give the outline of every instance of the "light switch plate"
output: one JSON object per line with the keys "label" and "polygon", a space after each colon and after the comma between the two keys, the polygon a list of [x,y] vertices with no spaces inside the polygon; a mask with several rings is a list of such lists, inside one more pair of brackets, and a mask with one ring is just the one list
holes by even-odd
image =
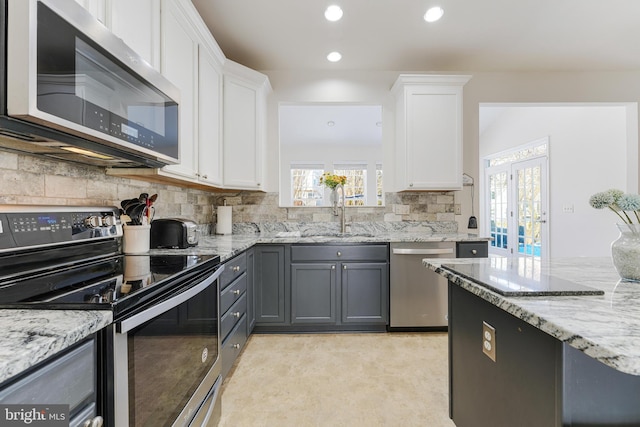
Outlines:
{"label": "light switch plate", "polygon": [[486,322],[483,321],[482,333],[483,335],[482,341],[483,345],[483,353],[488,357],[494,362],[496,362],[496,333],[495,328]]}

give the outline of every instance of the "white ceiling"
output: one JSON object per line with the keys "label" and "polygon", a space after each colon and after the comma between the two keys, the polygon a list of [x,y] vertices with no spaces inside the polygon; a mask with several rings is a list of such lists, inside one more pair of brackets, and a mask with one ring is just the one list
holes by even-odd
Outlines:
{"label": "white ceiling", "polygon": [[[259,70],[387,70],[410,71],[496,71],[547,70],[640,70],[640,0],[334,0],[192,0],[227,57],[246,66]],[[422,18],[427,8],[437,3],[445,9],[445,15],[438,23],[428,24]],[[331,4],[339,4],[344,11],[343,19],[335,23],[324,20],[324,9]],[[329,63],[325,57],[332,50],[340,51],[344,58],[338,63]]]}

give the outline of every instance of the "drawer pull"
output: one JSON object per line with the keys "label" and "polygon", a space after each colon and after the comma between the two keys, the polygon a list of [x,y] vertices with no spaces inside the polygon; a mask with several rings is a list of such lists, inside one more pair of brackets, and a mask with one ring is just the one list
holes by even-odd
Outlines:
{"label": "drawer pull", "polygon": [[239,272],[240,270],[240,266],[233,266],[232,269],[233,272]]}
{"label": "drawer pull", "polygon": [[235,312],[231,314],[234,317],[239,318],[241,317],[241,313],[239,312]]}
{"label": "drawer pull", "polygon": [[342,255],[342,254],[339,250],[337,253],[338,258],[339,257],[343,256]]}
{"label": "drawer pull", "polygon": [[336,266],[334,265],[332,265],[331,268],[333,270],[335,270]]}
{"label": "drawer pull", "polygon": [[235,295],[240,295],[241,291],[239,290],[234,290],[231,292]]}
{"label": "drawer pull", "polygon": [[472,249],[471,252],[471,254],[475,255],[477,254],[477,250],[476,249]]}
{"label": "drawer pull", "polygon": [[231,347],[234,349],[240,349],[240,344],[233,344]]}

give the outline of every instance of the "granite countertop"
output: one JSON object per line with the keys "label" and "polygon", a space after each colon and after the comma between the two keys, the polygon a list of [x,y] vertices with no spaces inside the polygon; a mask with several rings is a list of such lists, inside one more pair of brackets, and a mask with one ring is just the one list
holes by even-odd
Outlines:
{"label": "granite countertop", "polygon": [[197,246],[185,249],[152,249],[151,254],[183,254],[204,255],[215,254],[220,255],[222,261],[229,259],[256,244],[318,243],[386,243],[409,242],[432,242],[449,241],[453,242],[468,241],[490,241],[490,238],[480,237],[474,234],[462,233],[394,232],[381,232],[371,233],[367,232],[342,234],[329,232],[310,235],[297,232],[271,232],[224,235],[212,235],[201,237]]}
{"label": "granite countertop", "polygon": [[112,321],[112,313],[108,311],[50,310],[15,310],[5,309],[0,311],[0,328],[3,332],[0,336],[0,383],[3,382],[78,342],[93,333],[109,325]]}
{"label": "granite countertop", "polygon": [[541,296],[528,296],[509,297],[500,295],[454,272],[441,268],[443,264],[491,263],[490,259],[426,259],[422,262],[429,268],[446,277],[457,285],[479,296],[487,301],[601,362],[622,372],[634,375],[640,375],[640,283],[620,280],[610,258],[568,258],[543,261],[539,268],[543,274],[605,291],[603,295]]}
{"label": "granite countertop", "polygon": [[[112,314],[108,311],[15,310],[0,310],[0,326],[4,332],[0,336],[0,383],[29,368],[108,325],[112,322]],[[371,243],[459,241],[480,241],[491,240],[471,234],[461,233],[398,232],[390,231],[373,233],[369,231],[342,235],[338,233],[320,231],[312,235],[299,232],[267,231],[268,232],[225,235],[212,235],[201,237],[198,246],[186,249],[153,249],[150,254],[220,255],[223,262],[258,243]]]}

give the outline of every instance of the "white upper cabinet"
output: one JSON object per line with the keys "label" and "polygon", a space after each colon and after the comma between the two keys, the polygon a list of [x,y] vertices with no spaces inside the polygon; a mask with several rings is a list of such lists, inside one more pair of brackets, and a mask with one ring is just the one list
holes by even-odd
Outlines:
{"label": "white upper cabinet", "polygon": [[223,154],[222,139],[222,104],[223,82],[222,64],[208,50],[201,47],[199,51],[199,134],[199,152],[198,161],[199,177],[200,181],[219,187],[223,186],[222,159]]}
{"label": "white upper cabinet", "polygon": [[120,38],[154,68],[160,71],[160,2],[156,0],[107,0],[106,9],[106,23],[113,33]]}
{"label": "white upper cabinet", "polygon": [[106,7],[107,9],[106,2],[108,0],[77,0],[75,1],[88,11],[96,18],[102,23],[106,26],[106,20],[107,22],[106,14],[107,16]]}
{"label": "white upper cabinet", "polygon": [[264,75],[227,59],[224,68],[224,92],[223,96],[224,138],[224,188],[262,190],[264,186],[264,147],[266,135],[266,99],[271,89],[268,78]]}
{"label": "white upper cabinet", "polygon": [[196,131],[197,119],[198,49],[197,36],[183,6],[183,2],[177,2],[173,0],[164,0],[162,4],[161,65],[161,73],[180,90],[179,111],[179,123],[180,163],[164,167],[163,170],[191,179],[197,179],[197,135]]}
{"label": "white upper cabinet", "polygon": [[392,89],[397,101],[396,108],[396,164],[398,191],[415,190],[460,190],[462,186],[462,164],[463,160],[462,147],[462,131],[463,87],[471,77],[466,75],[400,75]]}

